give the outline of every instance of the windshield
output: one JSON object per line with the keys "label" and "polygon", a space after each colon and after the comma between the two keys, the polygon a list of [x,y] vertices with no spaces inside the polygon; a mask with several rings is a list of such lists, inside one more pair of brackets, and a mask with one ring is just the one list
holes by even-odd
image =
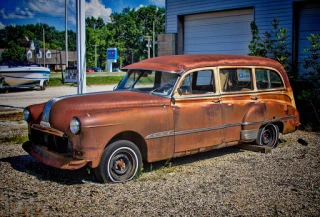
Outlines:
{"label": "windshield", "polygon": [[115,90],[127,90],[145,92],[152,94],[160,95],[164,96],[168,96],[170,95],[177,80],[179,76],[178,74],[166,72],[159,71],[143,70],[130,70],[124,78],[119,84]]}

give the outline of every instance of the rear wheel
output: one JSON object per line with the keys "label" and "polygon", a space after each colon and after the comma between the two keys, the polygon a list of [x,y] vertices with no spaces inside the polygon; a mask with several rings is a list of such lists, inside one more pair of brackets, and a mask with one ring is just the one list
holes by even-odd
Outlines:
{"label": "rear wheel", "polygon": [[266,146],[271,148],[275,148],[278,143],[279,137],[279,129],[277,125],[272,124],[268,124],[260,128],[257,139],[257,144],[262,146]]}
{"label": "rear wheel", "polygon": [[48,85],[48,83],[49,82],[45,81],[43,82],[43,86],[40,86],[40,90],[45,90]]}
{"label": "rear wheel", "polygon": [[99,165],[95,170],[96,176],[99,181],[104,183],[108,181],[113,182],[123,182],[128,181],[139,175],[142,165],[142,159],[141,154],[139,150],[135,144],[129,141],[125,140],[120,140],[115,142],[114,142],[107,146],[103,152]]}

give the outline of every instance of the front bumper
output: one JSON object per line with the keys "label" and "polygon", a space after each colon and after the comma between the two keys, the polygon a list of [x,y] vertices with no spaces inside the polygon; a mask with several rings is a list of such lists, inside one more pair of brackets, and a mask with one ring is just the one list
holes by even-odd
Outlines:
{"label": "front bumper", "polygon": [[34,145],[31,141],[27,141],[22,145],[23,149],[27,152],[32,156],[37,159],[41,162],[47,165],[58,168],[63,169],[73,170],[78,169],[84,166],[89,162],[85,160],[77,160],[72,157],[64,155],[65,154],[58,153],[51,151],[48,150],[47,147],[39,145]]}

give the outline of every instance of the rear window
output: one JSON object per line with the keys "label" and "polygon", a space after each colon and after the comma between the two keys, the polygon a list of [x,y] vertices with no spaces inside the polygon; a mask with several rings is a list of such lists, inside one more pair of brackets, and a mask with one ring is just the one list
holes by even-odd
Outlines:
{"label": "rear window", "polygon": [[283,82],[280,75],[275,71],[267,69],[256,69],[255,71],[256,77],[256,81],[257,89],[262,90],[266,89],[283,88],[284,86]]}

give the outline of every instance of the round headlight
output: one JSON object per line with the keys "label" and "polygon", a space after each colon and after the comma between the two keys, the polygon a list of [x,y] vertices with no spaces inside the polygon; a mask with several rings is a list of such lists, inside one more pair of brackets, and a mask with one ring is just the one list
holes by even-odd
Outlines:
{"label": "round headlight", "polygon": [[23,117],[25,121],[28,121],[30,118],[31,114],[29,109],[27,108],[26,107],[23,111]]}
{"label": "round headlight", "polygon": [[71,119],[70,124],[70,129],[73,134],[78,134],[80,131],[81,126],[80,122],[78,118],[75,117]]}

